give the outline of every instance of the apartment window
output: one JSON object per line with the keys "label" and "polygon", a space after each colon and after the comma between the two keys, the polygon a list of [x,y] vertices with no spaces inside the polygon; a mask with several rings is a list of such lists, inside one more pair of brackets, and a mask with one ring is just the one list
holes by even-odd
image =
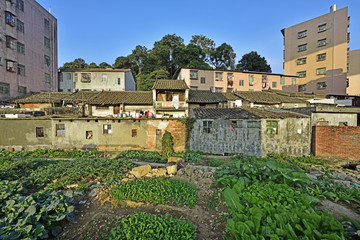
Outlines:
{"label": "apartment window", "polygon": [[72,77],[71,73],[67,73],[67,79],[70,80],[72,79]]}
{"label": "apartment window", "polygon": [[298,39],[303,38],[307,36],[307,30],[303,30],[305,31],[298,32]]}
{"label": "apartment window", "polygon": [[190,79],[194,80],[198,80],[198,71],[192,70],[190,70]]}
{"label": "apartment window", "polygon": [[201,84],[205,84],[206,82],[206,81],[205,77],[201,77]]}
{"label": "apartment window", "polygon": [[223,81],[223,73],[221,72],[215,72],[215,80],[218,81]]}
{"label": "apartment window", "polygon": [[306,71],[299,71],[301,72],[297,72],[297,76],[301,78],[307,77],[306,76]]}
{"label": "apartment window", "polygon": [[301,65],[306,64],[306,62],[307,58],[305,57],[303,58],[301,58],[297,59],[297,65]]}
{"label": "apartment window", "polygon": [[7,12],[5,14],[6,24],[8,24],[13,27],[16,26],[16,19],[15,15],[11,14],[13,13]]}
{"label": "apartment window", "polygon": [[19,20],[17,20],[17,24],[16,25],[17,31],[24,33],[24,23]]}
{"label": "apartment window", "polygon": [[266,121],[266,134],[277,134],[278,132],[278,122],[276,121]]}
{"label": "apartment window", "polygon": [[318,40],[318,44],[317,42],[318,47],[325,46],[326,44],[326,39],[327,38]]}
{"label": "apartment window", "polygon": [[117,78],[117,84],[120,85],[121,85],[121,78]]}
{"label": "apartment window", "polygon": [[111,134],[112,133],[111,124],[104,124],[103,127],[103,134]]}
{"label": "apartment window", "polygon": [[296,85],[296,78],[292,78],[292,85]]}
{"label": "apartment window", "polygon": [[21,43],[17,42],[17,52],[21,54],[25,55],[25,45]]}
{"label": "apartment window", "polygon": [[50,83],[51,81],[51,79],[50,74],[46,73],[44,75],[45,81],[46,83]]}
{"label": "apartment window", "polygon": [[93,131],[86,131],[86,139],[93,139]]}
{"label": "apartment window", "polygon": [[316,69],[316,74],[319,75],[325,75],[326,73],[326,68],[324,67],[322,68],[320,68]]}
{"label": "apartment window", "polygon": [[322,54],[318,54],[317,57],[317,61],[321,61],[326,60],[326,53],[320,53]]}
{"label": "apartment window", "polygon": [[15,62],[10,60],[6,60],[6,70],[11,72],[15,72]]}
{"label": "apartment window", "polygon": [[216,87],[215,90],[215,92],[223,92],[223,88],[219,87]]}
{"label": "apartment window", "polygon": [[212,125],[212,121],[204,121],[203,124],[203,133],[211,133]]}
{"label": "apartment window", "polygon": [[22,94],[26,94],[27,90],[27,88],[22,86],[18,86],[18,92]]}
{"label": "apartment window", "polygon": [[4,65],[2,63],[2,58],[0,56],[0,66]]}
{"label": "apartment window", "polygon": [[306,84],[302,84],[304,85],[299,85],[298,90],[301,91],[306,91]]}
{"label": "apartment window", "polygon": [[45,19],[44,20],[44,29],[46,30],[50,30],[50,24],[49,20]]}
{"label": "apartment window", "polygon": [[107,78],[108,80],[107,75],[107,74],[102,74],[102,82],[107,82]]}
{"label": "apartment window", "polygon": [[48,66],[49,68],[50,64],[50,57],[46,55],[44,55],[44,64]]}
{"label": "apartment window", "polygon": [[272,88],[277,88],[277,82],[272,82]]}
{"label": "apartment window", "polygon": [[198,87],[196,86],[190,86],[190,90],[198,90]]}
{"label": "apartment window", "polygon": [[156,134],[157,136],[161,136],[161,129],[156,129]]}
{"label": "apartment window", "polygon": [[227,73],[227,80],[229,81],[233,81],[234,79],[234,74],[232,73]]}
{"label": "apartment window", "polygon": [[7,35],[6,38],[6,47],[12,49],[16,49],[16,39],[12,37]]}
{"label": "apartment window", "polygon": [[239,80],[239,86],[244,86],[244,80]]}
{"label": "apartment window", "polygon": [[56,136],[60,136],[64,137],[65,135],[65,124],[56,124]]}
{"label": "apartment window", "polygon": [[307,50],[307,44],[301,44],[303,45],[298,45],[298,52],[299,52]]}
{"label": "apartment window", "polygon": [[25,76],[25,66],[23,65],[18,64],[17,71],[18,75],[23,76]]}
{"label": "apartment window", "polygon": [[350,68],[350,64],[348,62],[347,64],[347,72],[349,72]]}
{"label": "apartment window", "polygon": [[0,81],[0,94],[9,94],[10,90],[10,84],[6,83],[1,83]]}
{"label": "apartment window", "polygon": [[249,75],[248,78],[249,82],[249,86],[254,86],[254,75]]}
{"label": "apartment window", "polygon": [[323,89],[325,89],[327,86],[326,82],[318,82],[317,84],[317,88],[318,90]]}
{"label": "apartment window", "polygon": [[250,128],[260,128],[261,126],[260,122],[256,121],[248,121],[247,123],[247,127]]}
{"label": "apartment window", "polygon": [[36,127],[36,136],[37,138],[44,137],[44,128],[42,127]]}
{"label": "apartment window", "polygon": [[45,47],[50,48],[50,39],[46,37],[44,37],[44,45]]}
{"label": "apartment window", "polygon": [[137,129],[132,129],[132,137],[137,137]]}
{"label": "apartment window", "polygon": [[319,25],[318,28],[318,32],[321,32],[326,31],[326,24],[321,24],[323,25]]}
{"label": "apartment window", "polygon": [[22,0],[16,0],[16,8],[22,11],[24,11],[24,1]]}
{"label": "apartment window", "polygon": [[285,78],[284,77],[280,77],[280,84],[283,85],[285,84]]}

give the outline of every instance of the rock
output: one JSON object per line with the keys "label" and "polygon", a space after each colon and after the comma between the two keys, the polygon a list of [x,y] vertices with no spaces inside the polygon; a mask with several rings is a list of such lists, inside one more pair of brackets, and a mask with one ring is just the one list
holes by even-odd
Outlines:
{"label": "rock", "polygon": [[136,208],[141,206],[145,203],[141,202],[135,202],[128,200],[125,201],[125,202],[128,207],[132,208]]}
{"label": "rock", "polygon": [[184,173],[184,169],[179,169],[181,170],[177,171],[177,175],[180,176],[182,176]]}
{"label": "rock", "polygon": [[125,182],[126,182],[130,180],[129,178],[124,178],[120,181]]}
{"label": "rock", "polygon": [[177,172],[177,165],[175,164],[171,166],[167,166],[166,168],[167,172],[169,175],[172,174],[176,174]]}
{"label": "rock", "polygon": [[167,172],[167,168],[160,168],[156,169],[153,169],[157,171],[153,171],[151,172],[152,176],[157,177],[161,177],[166,176]]}
{"label": "rock", "polygon": [[86,203],[85,199],[84,201],[79,201],[80,206],[81,205]]}
{"label": "rock", "polygon": [[137,178],[140,178],[144,176],[151,171],[151,166],[149,165],[144,165],[137,167],[133,168],[130,172],[132,174]]}
{"label": "rock", "polygon": [[194,167],[190,165],[187,165],[186,169],[185,167],[185,172],[187,176],[191,177],[192,176],[194,171]]}
{"label": "rock", "polygon": [[83,195],[83,191],[74,191],[74,196],[79,196]]}
{"label": "rock", "polygon": [[177,162],[181,162],[184,160],[180,157],[169,157],[168,159],[168,163],[172,162],[179,163]]}
{"label": "rock", "polygon": [[334,183],[337,183],[343,186],[344,187],[348,187],[346,188],[351,187],[351,182],[350,181],[338,180],[334,180]]}

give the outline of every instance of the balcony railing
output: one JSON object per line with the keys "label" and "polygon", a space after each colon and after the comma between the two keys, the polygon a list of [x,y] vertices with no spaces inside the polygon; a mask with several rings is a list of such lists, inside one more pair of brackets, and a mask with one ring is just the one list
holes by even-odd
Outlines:
{"label": "balcony railing", "polygon": [[[155,109],[159,110],[160,109],[167,109],[169,110],[176,109],[172,101],[157,101],[155,104]],[[182,101],[180,101],[177,109],[184,110],[182,109],[186,109],[186,102]]]}

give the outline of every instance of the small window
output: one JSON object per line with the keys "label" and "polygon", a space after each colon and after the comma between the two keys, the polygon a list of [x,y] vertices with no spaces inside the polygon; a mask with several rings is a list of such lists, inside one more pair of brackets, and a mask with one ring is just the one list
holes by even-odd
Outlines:
{"label": "small window", "polygon": [[49,20],[45,19],[44,20],[44,29],[49,31],[50,29],[50,24]]}
{"label": "small window", "polygon": [[117,84],[120,85],[121,85],[121,78],[117,78]]}
{"label": "small window", "polygon": [[24,23],[17,19],[17,22],[16,27],[17,31],[22,32],[20,33],[24,33]]}
{"label": "small window", "polygon": [[232,128],[242,128],[243,124],[242,126],[242,120],[237,120],[239,121],[232,121],[231,124]]}
{"label": "small window", "polygon": [[27,90],[27,88],[22,86],[18,86],[18,93],[25,94],[26,94]]}
{"label": "small window", "polygon": [[297,65],[301,65],[306,64],[306,62],[307,58],[305,57],[303,58],[301,58],[297,59]]}
{"label": "small window", "polygon": [[280,77],[280,84],[283,85],[285,84],[285,78],[284,77]]}
{"label": "small window", "polygon": [[277,82],[273,81],[272,84],[272,88],[277,88]]}
{"label": "small window", "polygon": [[71,73],[67,73],[67,79],[70,80],[72,79],[72,77]]}
{"label": "small window", "polygon": [[107,82],[108,78],[107,79],[107,74],[102,74],[102,82]]}
{"label": "small window", "polygon": [[65,124],[56,124],[56,136],[65,136]]}
{"label": "small window", "polygon": [[25,66],[23,65],[18,64],[18,69],[17,67],[18,72],[17,70],[18,75],[23,76],[25,76]]}
{"label": "small window", "polygon": [[211,133],[212,125],[212,121],[204,121],[203,124],[203,133]]}
{"label": "small window", "polygon": [[16,49],[16,39],[10,36],[6,36],[6,47],[12,49]]}
{"label": "small window", "polygon": [[16,0],[16,8],[22,11],[24,11],[24,1],[22,0]]}
{"label": "small window", "polygon": [[266,124],[266,134],[277,134],[278,132],[278,122],[276,121],[267,121]]}
{"label": "small window", "polygon": [[91,73],[81,73],[81,82],[86,83],[90,83],[91,81]]}
{"label": "small window", "polygon": [[51,79],[50,74],[46,73],[45,72],[44,77],[46,83],[50,83],[51,81]]}
{"label": "small window", "polygon": [[93,139],[93,131],[86,131],[86,139]]}
{"label": "small window", "polygon": [[6,83],[1,83],[0,81],[0,94],[9,94],[10,90],[10,84]]}
{"label": "small window", "polygon": [[296,85],[296,78],[292,78],[292,85]]}
{"label": "small window", "polygon": [[104,124],[103,127],[103,134],[111,134],[112,133],[111,124]]}
{"label": "small window", "polygon": [[198,71],[192,70],[190,70],[190,79],[193,80],[198,80]]}
{"label": "small window", "polygon": [[297,76],[301,78],[307,77],[306,76],[306,71],[299,71],[301,72],[297,72]]}
{"label": "small window", "polygon": [[248,121],[247,123],[247,127],[250,128],[260,128],[261,127],[261,123],[258,121]]}
{"label": "small window", "polygon": [[190,90],[198,90],[198,87],[196,86],[190,86]]}
{"label": "small window", "polygon": [[319,75],[325,75],[326,73],[326,69],[324,66],[323,68],[319,68],[316,70],[316,74]]}
{"label": "small window", "polygon": [[318,40],[318,44],[317,42],[318,47],[325,46],[326,44],[326,39],[327,38]]}
{"label": "small window", "polygon": [[239,80],[239,86],[244,86],[244,80]]}
{"label": "small window", "polygon": [[44,55],[44,64],[48,66],[49,68],[50,64],[50,57],[46,55]]}
{"label": "small window", "polygon": [[223,92],[223,88],[219,87],[216,87],[215,90],[215,92],[221,92],[219,93]]}
{"label": "small window", "polygon": [[201,77],[201,84],[205,84],[206,82],[206,81],[205,77]]}
{"label": "small window", "polygon": [[6,70],[11,72],[15,72],[15,62],[10,60],[6,60]]}
{"label": "small window", "polygon": [[299,85],[298,89],[300,90],[298,91],[306,91],[306,84],[302,84],[304,85]]}
{"label": "small window", "polygon": [[298,45],[298,52],[299,52],[307,50],[307,44],[301,44],[303,45]]}
{"label": "small window", "polygon": [[318,54],[317,57],[317,61],[321,61],[326,60],[326,53],[320,53],[322,54]]}
{"label": "small window", "polygon": [[325,89],[327,86],[326,82],[318,82],[317,84],[317,88],[318,90]]}
{"label": "small window", "polygon": [[234,79],[234,74],[232,73],[227,73],[227,80],[229,81],[233,81]]}
{"label": "small window", "polygon": [[132,129],[132,137],[137,137],[137,129]]}
{"label": "small window", "polygon": [[44,45],[46,48],[50,48],[50,39],[46,37],[44,37]]}
{"label": "small window", "polygon": [[17,42],[17,52],[21,54],[25,55],[25,45],[19,42]]}
{"label": "small window", "polygon": [[326,24],[321,24],[323,25],[319,25],[318,28],[318,32],[321,32],[326,31]]}
{"label": "small window", "polygon": [[6,23],[9,25],[13,27],[16,26],[16,19],[15,15],[11,14],[10,12],[6,12],[5,15]]}
{"label": "small window", "polygon": [[298,32],[298,39],[303,38],[307,36],[307,30],[303,30],[305,31]]}
{"label": "small window", "polygon": [[36,136],[37,138],[44,137],[44,131],[43,127],[36,127]]}
{"label": "small window", "polygon": [[159,136],[161,135],[161,129],[156,129],[156,135]]}
{"label": "small window", "polygon": [[223,81],[223,73],[221,72],[215,72],[215,80],[218,81]]}
{"label": "small window", "polygon": [[250,86],[254,86],[254,75],[248,75],[249,85]]}

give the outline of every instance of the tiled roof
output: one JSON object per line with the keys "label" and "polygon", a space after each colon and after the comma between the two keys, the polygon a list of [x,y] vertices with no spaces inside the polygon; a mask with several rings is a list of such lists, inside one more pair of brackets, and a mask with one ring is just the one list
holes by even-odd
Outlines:
{"label": "tiled roof", "polygon": [[125,72],[132,71],[129,69],[121,69],[103,68],[96,68],[90,69],[72,68],[63,68],[59,70],[61,71],[59,72]]}
{"label": "tiled roof", "polygon": [[230,101],[240,100],[241,98],[237,96],[233,93],[222,93],[227,100]]}
{"label": "tiled roof", "polygon": [[88,102],[88,104],[95,105],[106,105],[123,104],[121,103],[128,104],[151,105],[153,104],[153,100],[152,91],[104,91],[94,98]]}
{"label": "tiled roof", "polygon": [[183,90],[188,89],[188,87],[184,80],[156,80],[152,89],[169,90]]}
{"label": "tiled roof", "polygon": [[326,98],[326,95],[322,94],[305,93],[301,92],[294,92],[279,90],[269,89],[264,92],[269,92],[278,94],[279,95],[291,97],[296,97],[302,99],[307,99],[322,98]]}
{"label": "tiled roof", "polygon": [[304,103],[307,101],[294,97],[290,97],[276,94],[276,93],[267,92],[249,91],[244,91],[240,92],[236,92],[235,94],[246,101],[251,102],[257,104],[272,104],[291,103]]}
{"label": "tiled roof", "polygon": [[273,112],[265,110],[262,110],[254,108],[225,108],[207,109],[202,108],[198,109],[194,109],[192,110],[196,118],[201,119],[235,119],[275,119],[298,118],[307,118],[307,116],[300,114],[289,112]]}
{"label": "tiled roof", "polygon": [[226,98],[221,94],[223,93],[219,93],[203,90],[190,90],[189,93],[189,103],[216,103],[225,102],[226,100]]}
{"label": "tiled roof", "polygon": [[311,113],[314,112],[315,112],[315,107],[305,107],[301,108],[290,108],[282,109],[290,112],[294,112],[306,115],[311,116]]}
{"label": "tiled roof", "polygon": [[70,95],[72,93],[62,92],[39,92],[41,93],[36,93],[31,95],[27,97],[21,98],[12,101],[15,103],[46,103],[59,102],[63,99]]}
{"label": "tiled roof", "polygon": [[97,95],[101,94],[101,91],[79,91],[70,95],[65,98],[64,99],[64,100],[71,101],[87,102],[96,97]]}

